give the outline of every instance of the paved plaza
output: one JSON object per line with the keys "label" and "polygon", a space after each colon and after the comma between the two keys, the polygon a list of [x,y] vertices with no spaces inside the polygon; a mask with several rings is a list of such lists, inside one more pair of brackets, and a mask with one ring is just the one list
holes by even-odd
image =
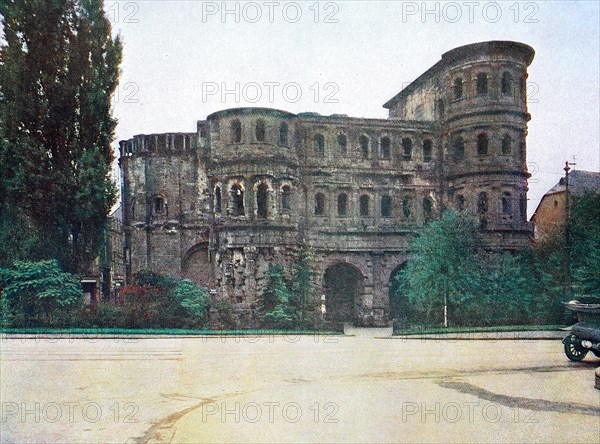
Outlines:
{"label": "paved plaza", "polygon": [[600,360],[589,355],[583,363],[571,363],[564,357],[560,340],[436,340],[383,338],[385,332],[356,330],[353,336],[300,336],[151,338],[109,339],[0,337],[1,443],[42,442],[86,443],[107,442],[193,443],[202,442],[424,442],[596,442],[600,433],[600,391],[594,389],[594,371]]}

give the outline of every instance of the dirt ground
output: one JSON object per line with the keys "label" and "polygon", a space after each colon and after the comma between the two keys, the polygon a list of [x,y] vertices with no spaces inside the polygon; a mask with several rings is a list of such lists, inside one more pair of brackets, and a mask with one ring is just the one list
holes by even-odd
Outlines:
{"label": "dirt ground", "polygon": [[0,337],[0,441],[4,443],[188,442],[548,442],[597,442],[600,431],[600,391],[594,389],[594,371],[600,360],[590,356],[577,365],[566,360],[559,340],[437,340],[377,338],[378,331],[356,331],[354,336],[282,336],[207,338],[150,338],[140,339],[22,338]]}

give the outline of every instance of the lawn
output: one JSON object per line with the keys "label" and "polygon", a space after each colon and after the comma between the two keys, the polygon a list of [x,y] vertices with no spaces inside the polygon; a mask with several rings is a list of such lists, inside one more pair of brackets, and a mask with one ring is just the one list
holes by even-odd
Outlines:
{"label": "lawn", "polygon": [[410,335],[433,334],[464,333],[504,332],[537,331],[555,331],[566,327],[563,325],[517,325],[515,326],[500,326],[478,327],[450,327],[446,328],[440,327],[428,327],[405,329],[399,329],[394,331],[393,335]]}

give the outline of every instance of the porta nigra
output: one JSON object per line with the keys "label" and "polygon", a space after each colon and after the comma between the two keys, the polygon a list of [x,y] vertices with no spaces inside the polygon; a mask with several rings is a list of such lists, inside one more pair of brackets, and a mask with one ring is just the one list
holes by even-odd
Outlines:
{"label": "porta nigra", "polygon": [[526,218],[527,190],[526,142],[528,115],[526,97],[527,69],[535,55],[532,47],[516,42],[492,41],[459,47],[444,54],[441,60],[383,105],[389,112],[388,119],[355,118],[344,115],[295,114],[267,108],[240,108],[217,111],[198,123],[196,132],[139,135],[120,143],[123,221],[127,276],[144,269],[181,276],[202,284],[232,302],[242,325],[253,326],[256,319],[256,299],[264,285],[269,263],[289,266],[299,245],[310,247],[316,258],[317,276],[329,320],[364,326],[384,326],[389,322],[389,287],[395,273],[409,260],[408,245],[421,228],[448,207],[477,216],[486,249],[514,250],[527,246],[533,231]]}

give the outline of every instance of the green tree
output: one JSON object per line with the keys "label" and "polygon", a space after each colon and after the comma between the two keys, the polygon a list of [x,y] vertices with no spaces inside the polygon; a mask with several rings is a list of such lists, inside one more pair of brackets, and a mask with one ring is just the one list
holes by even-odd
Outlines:
{"label": "green tree", "polygon": [[425,324],[438,324],[443,322],[444,304],[445,298],[450,314],[475,296],[474,291],[478,274],[480,270],[476,256],[479,240],[475,220],[452,211],[446,211],[439,220],[431,222],[414,241],[410,249],[411,257],[406,267],[398,277],[402,284],[402,290],[416,310],[423,314]]}
{"label": "green tree", "polygon": [[480,253],[478,258],[482,270],[474,284],[477,297],[467,306],[466,315],[460,322],[464,325],[499,325],[524,324],[532,322],[535,305],[535,278],[531,268],[530,258],[526,254],[518,255],[507,253]]}
{"label": "green tree", "polygon": [[297,321],[297,325],[305,327],[310,323],[307,314],[308,311],[314,311],[316,307],[316,290],[314,280],[314,254],[307,247],[300,247],[297,251],[294,259],[290,289],[289,301],[292,312]]}
{"label": "green tree", "polygon": [[600,296],[600,194],[588,193],[574,199],[569,222],[570,238],[571,242],[569,260],[571,267],[573,290],[574,296]]}
{"label": "green tree", "polygon": [[14,267],[8,268],[0,268],[0,281],[2,309],[3,316],[10,326],[23,327],[55,326],[59,321],[69,323],[68,315],[70,310],[81,307],[83,294],[78,277],[72,274],[62,272],[56,259],[38,262],[15,262]]}
{"label": "green tree", "polygon": [[188,317],[194,319],[194,326],[204,326],[206,323],[210,306],[210,299],[207,289],[198,287],[192,282],[188,280],[180,280],[173,291],[173,297],[186,313]]}
{"label": "green tree", "polygon": [[[550,306],[555,308],[549,314],[554,322],[559,322],[564,316],[564,311],[560,306],[560,301],[591,296],[600,295],[600,194],[588,193],[581,196],[571,196],[571,201],[568,227],[564,226],[559,226],[543,239],[535,243],[534,250],[535,271],[538,278],[538,290],[540,303],[544,300]],[[566,242],[567,234],[567,228],[569,233],[569,246]]]}
{"label": "green tree", "polygon": [[410,328],[415,326],[419,326],[422,322],[422,316],[420,312],[416,310],[410,302],[406,294],[405,295],[406,284],[405,280],[406,276],[405,268],[407,264],[405,263],[402,267],[395,272],[390,281],[389,293],[390,317],[396,320],[398,326],[404,328]]}
{"label": "green tree", "polygon": [[600,296],[600,242],[596,241],[594,244],[590,245],[588,253],[586,257],[589,263],[578,265],[574,270],[575,294],[583,296]]}
{"label": "green tree", "polygon": [[278,329],[288,329],[294,327],[294,318],[291,312],[289,304],[290,295],[283,278],[283,268],[279,265],[269,266],[267,282],[259,300],[259,310],[263,323],[268,327]]}
{"label": "green tree", "polygon": [[[7,264],[24,252],[34,258],[56,258],[68,271],[79,272],[96,256],[108,213],[115,200],[115,190],[109,176],[113,155],[110,144],[113,139],[116,122],[111,113],[111,99],[117,85],[121,55],[120,38],[112,39],[110,24],[104,14],[102,0],[3,0],[0,4],[4,37],[0,50],[0,221],[1,237],[14,239],[0,254],[0,264]],[[19,238],[11,237],[21,223],[29,228]]]}

